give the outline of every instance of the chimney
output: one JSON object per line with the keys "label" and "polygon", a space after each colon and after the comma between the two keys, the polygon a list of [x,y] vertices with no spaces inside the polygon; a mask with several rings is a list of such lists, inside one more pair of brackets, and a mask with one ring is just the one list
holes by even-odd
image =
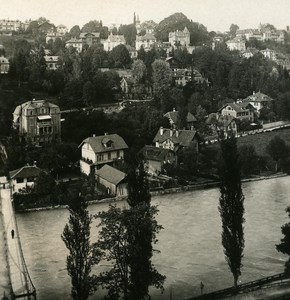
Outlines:
{"label": "chimney", "polygon": [[93,134],[93,138],[94,137],[97,135]]}
{"label": "chimney", "polygon": [[162,137],[163,133],[163,127],[161,125],[160,130],[160,134]]}
{"label": "chimney", "polygon": [[176,111],[174,107],[173,110],[174,113]]}
{"label": "chimney", "polygon": [[177,128],[176,132],[176,136],[178,139],[179,135],[179,130]]}
{"label": "chimney", "polygon": [[174,136],[173,135],[173,131],[174,130],[170,129],[170,137]]}
{"label": "chimney", "polygon": [[107,136],[108,134],[108,132],[105,132],[104,135]]}
{"label": "chimney", "polygon": [[253,91],[253,95],[255,95],[255,91]]}
{"label": "chimney", "polygon": [[37,164],[36,166],[37,162],[35,160],[33,163],[33,167],[34,165],[36,168]]}

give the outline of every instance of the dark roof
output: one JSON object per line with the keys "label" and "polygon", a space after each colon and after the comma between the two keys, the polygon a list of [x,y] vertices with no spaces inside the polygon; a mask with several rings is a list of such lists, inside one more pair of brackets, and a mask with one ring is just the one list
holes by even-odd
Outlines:
{"label": "dark roof", "polygon": [[230,106],[231,108],[237,112],[242,112],[245,110],[237,104],[235,103],[227,103],[221,107],[218,111],[220,111],[226,107],[226,106]]}
{"label": "dark roof", "polygon": [[146,145],[139,151],[143,154],[145,160],[163,161],[167,159],[166,158],[169,152],[172,152],[172,150],[168,149],[160,148],[152,146]]}
{"label": "dark roof", "polygon": [[84,33],[80,33],[80,38],[86,38],[88,36],[92,36],[98,38],[100,37],[100,32],[82,32]]}
{"label": "dark roof", "polygon": [[[112,134],[110,135],[105,135],[93,137],[90,137],[82,141],[82,142],[79,147],[80,147],[85,143],[89,143],[95,153],[99,153],[106,152],[113,150],[120,150],[127,149],[128,147],[123,138],[117,134]],[[112,144],[110,148],[106,148],[104,144],[105,144],[109,141],[112,141]]]}
{"label": "dark roof", "polygon": [[210,125],[211,124],[216,124],[216,125],[225,127],[229,126],[229,124],[235,120],[235,117],[230,115],[222,115],[215,113],[211,113],[208,117],[206,121],[206,124]]}
{"label": "dark roof", "polygon": [[[177,111],[170,111],[172,112],[167,112],[164,116],[171,119],[173,122],[173,123],[177,124],[178,122],[179,116],[179,112]],[[189,111],[186,118],[187,123],[188,122],[196,122],[197,120]]]}
{"label": "dark roof", "polygon": [[252,102],[257,102],[272,101],[273,99],[268,96],[264,94],[259,91],[260,92],[254,93],[252,94],[254,95],[251,95],[244,99],[243,101]]}
{"label": "dark roof", "polygon": [[250,102],[245,101],[237,103],[237,105],[244,109],[256,110],[255,109],[254,107]]}
{"label": "dark roof", "polygon": [[22,178],[38,177],[42,170],[35,166],[25,166],[19,169],[15,170],[9,172],[9,175],[11,179]]}
{"label": "dark roof", "polygon": [[[174,130],[163,128],[163,132],[162,136],[160,133],[160,128],[154,138],[153,142],[158,142],[162,143],[166,140],[168,139],[172,140],[173,143],[180,146],[186,147],[190,146],[190,144],[196,136],[196,131],[194,130]],[[170,136],[171,134],[172,132],[172,136]]]}
{"label": "dark roof", "polygon": [[95,172],[96,175],[113,184],[116,185],[120,183],[126,178],[126,174],[123,172],[110,166],[106,164],[100,169]]}

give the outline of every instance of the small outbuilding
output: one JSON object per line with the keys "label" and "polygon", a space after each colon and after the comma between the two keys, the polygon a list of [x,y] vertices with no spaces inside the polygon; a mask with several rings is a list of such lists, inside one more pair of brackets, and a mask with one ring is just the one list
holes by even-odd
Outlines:
{"label": "small outbuilding", "polygon": [[10,182],[12,189],[13,192],[18,192],[22,189],[24,189],[28,187],[33,187],[37,178],[40,174],[42,171],[41,169],[35,166],[26,166],[10,172],[9,173]]}
{"label": "small outbuilding", "polygon": [[97,182],[101,185],[107,189],[107,193],[114,196],[124,196],[128,195],[127,184],[126,178],[127,176],[125,173],[111,166],[106,164],[100,169],[95,172]]}

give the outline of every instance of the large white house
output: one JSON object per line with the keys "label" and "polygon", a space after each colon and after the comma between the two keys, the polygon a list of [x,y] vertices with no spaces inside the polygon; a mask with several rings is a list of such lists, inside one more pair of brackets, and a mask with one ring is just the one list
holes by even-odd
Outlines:
{"label": "large white house", "polygon": [[143,36],[136,36],[136,50],[140,50],[141,47],[143,47],[145,51],[149,51],[156,42],[157,41],[155,36],[151,33],[147,33]]}
{"label": "large white house", "polygon": [[105,164],[109,164],[113,165],[119,161],[123,161],[124,157],[124,151],[129,148],[122,137],[117,134],[106,134],[101,136],[96,136],[90,137],[82,141],[79,147],[81,150],[80,171],[87,175],[91,174],[91,171],[94,172],[94,169],[99,169]]}
{"label": "large white house", "polygon": [[110,51],[115,47],[121,44],[125,45],[126,43],[124,36],[125,35],[113,35],[112,32],[111,33],[106,40],[101,40],[102,45],[103,44],[105,52],[106,51]]}

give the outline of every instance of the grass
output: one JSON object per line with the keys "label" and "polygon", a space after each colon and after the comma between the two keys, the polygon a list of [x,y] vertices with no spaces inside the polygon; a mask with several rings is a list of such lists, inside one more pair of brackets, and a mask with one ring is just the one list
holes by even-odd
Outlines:
{"label": "grass", "polygon": [[238,147],[244,145],[252,145],[254,146],[256,151],[259,156],[268,156],[266,149],[267,145],[269,144],[270,140],[276,136],[278,136],[282,139],[290,146],[290,128],[282,128],[284,129],[280,129],[269,132],[259,133],[261,134],[250,135],[243,137],[238,138]]}
{"label": "grass", "polygon": [[[269,132],[267,132],[251,135],[246,136],[238,138],[237,141],[238,147],[239,147],[243,145],[252,145],[254,146],[256,151],[259,156],[268,156],[268,154],[266,150],[266,148],[270,141],[273,137],[278,136],[282,139],[290,146],[290,128],[282,128],[284,129],[280,129]],[[208,148],[213,149],[217,151],[219,150],[219,143],[216,143],[211,145],[207,146]]]}

